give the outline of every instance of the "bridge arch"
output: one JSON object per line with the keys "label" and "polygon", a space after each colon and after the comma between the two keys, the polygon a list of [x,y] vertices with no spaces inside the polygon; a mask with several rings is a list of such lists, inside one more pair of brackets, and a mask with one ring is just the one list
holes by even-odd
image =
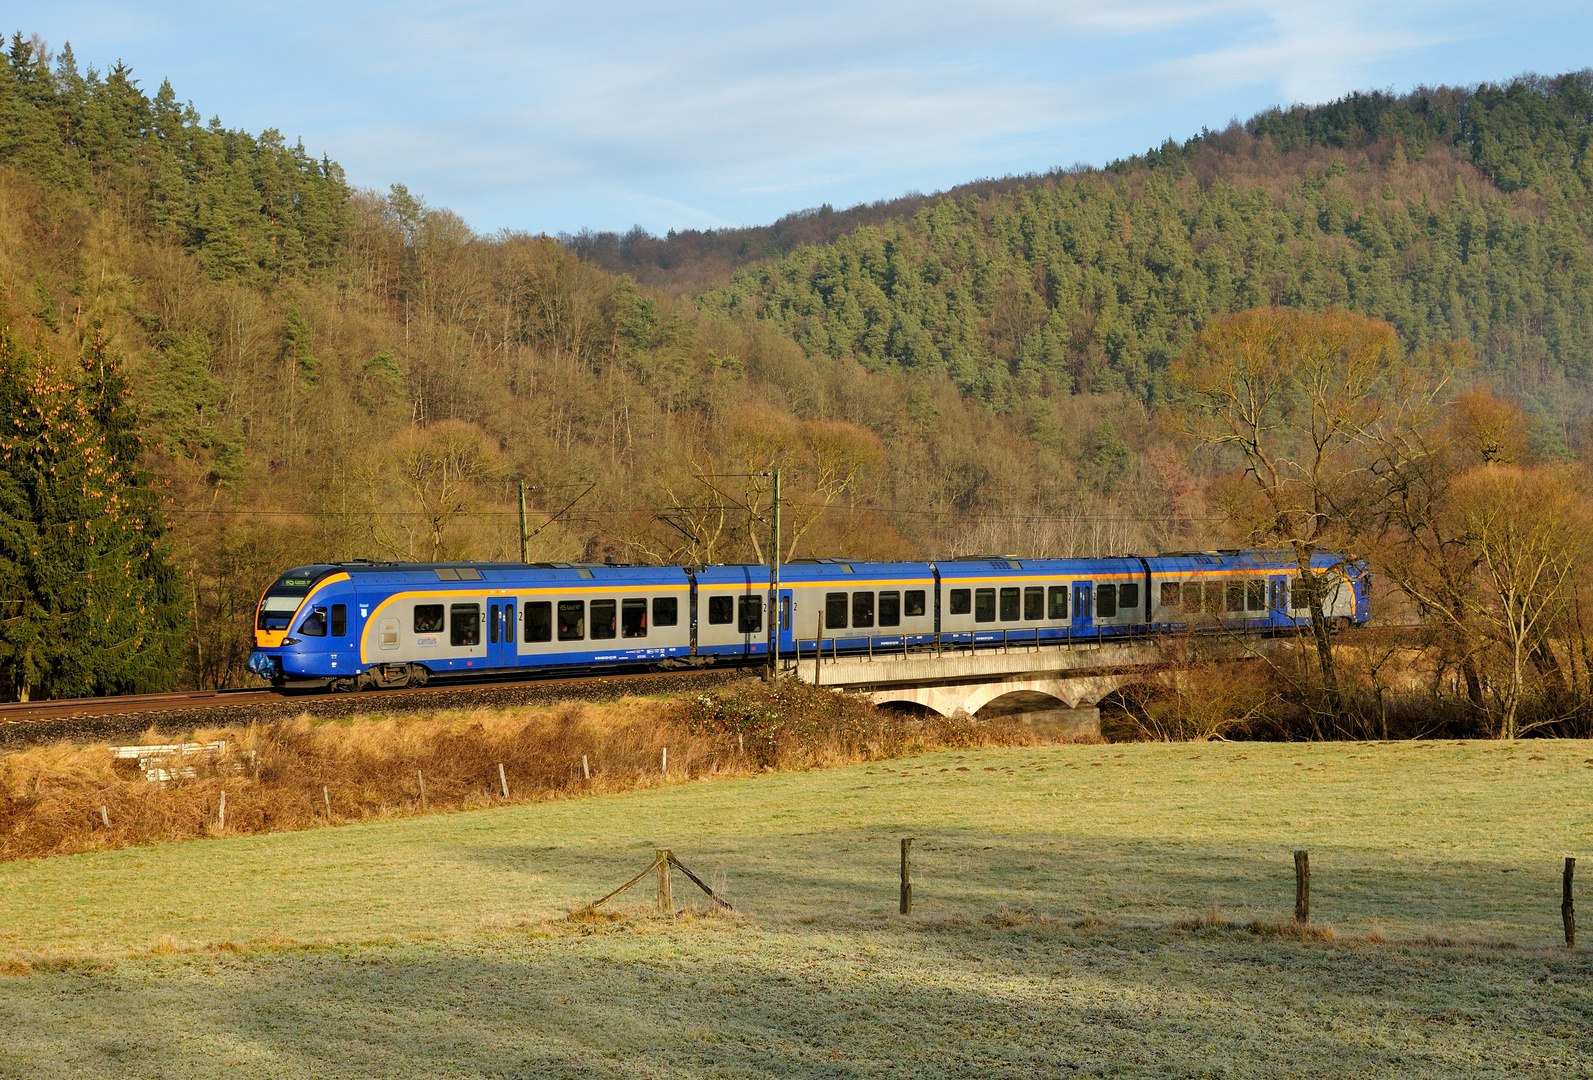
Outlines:
{"label": "bridge arch", "polygon": [[993,697],[973,711],[978,719],[989,720],[1073,708],[1076,703],[1071,704],[1056,694],[1036,689],[1013,689]]}
{"label": "bridge arch", "polygon": [[918,700],[906,694],[891,695],[887,693],[871,695],[874,704],[883,709],[919,719],[923,719],[929,716],[946,716],[932,705],[924,701]]}

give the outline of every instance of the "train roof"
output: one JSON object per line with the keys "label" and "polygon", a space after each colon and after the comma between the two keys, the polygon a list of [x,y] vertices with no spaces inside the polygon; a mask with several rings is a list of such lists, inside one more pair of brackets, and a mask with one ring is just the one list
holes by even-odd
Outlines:
{"label": "train roof", "polygon": [[[768,578],[768,565],[737,563],[691,566],[644,566],[603,562],[380,562],[363,559],[298,566],[280,575],[270,591],[290,593],[305,591],[336,572],[371,579],[371,583],[410,584],[423,574],[440,581],[506,582],[516,580],[606,579],[621,574],[634,580],[639,574],[671,579],[691,571],[705,584],[751,583]],[[1137,564],[1142,556],[1130,555],[1061,559],[1027,559],[1008,556],[972,556],[930,561],[887,562],[838,558],[803,558],[784,563],[781,576],[788,582],[836,580],[844,575],[861,580],[931,573],[931,565],[938,567],[943,578],[957,579],[996,573],[1037,574],[1055,573],[1084,574],[1120,571],[1125,563]],[[1297,566],[1293,550],[1221,549],[1169,552],[1143,557],[1153,571],[1196,571],[1215,566],[1290,571]],[[1311,565],[1317,569],[1360,565],[1360,560],[1319,549],[1312,554]]]}

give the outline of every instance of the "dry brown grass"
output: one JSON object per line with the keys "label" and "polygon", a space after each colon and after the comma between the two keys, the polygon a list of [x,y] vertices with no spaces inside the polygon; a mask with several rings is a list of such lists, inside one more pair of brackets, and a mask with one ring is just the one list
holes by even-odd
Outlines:
{"label": "dry brown grass", "polygon": [[[422,813],[421,777],[428,811],[456,811],[505,803],[497,767],[504,765],[514,803],[772,770],[831,766],[947,747],[1023,744],[1037,740],[1022,731],[967,720],[919,719],[881,710],[856,697],[798,686],[753,686],[687,699],[629,699],[603,706],[580,704],[317,723],[307,716],[242,728],[203,729],[189,734],[194,741],[226,740],[226,757],[198,765],[192,778],[152,784],[130,765],[115,765],[105,745],[36,747],[0,757],[0,860],[185,839],[282,831]],[[150,731],[143,743],[170,742],[172,734]],[[218,821],[222,791],[226,794],[225,824]]]}

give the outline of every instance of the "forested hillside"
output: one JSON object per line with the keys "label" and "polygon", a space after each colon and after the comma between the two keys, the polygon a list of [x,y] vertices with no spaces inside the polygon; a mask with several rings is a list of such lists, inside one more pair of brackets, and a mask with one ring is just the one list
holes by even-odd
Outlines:
{"label": "forested hillside", "polygon": [[747,269],[702,299],[706,311],[770,321],[814,355],[853,358],[869,370],[938,371],[1000,412],[1039,395],[1125,391],[1153,408],[1166,401],[1166,369],[1207,317],[1266,303],[1320,310],[1336,305],[1391,321],[1409,349],[1452,338],[1472,343],[1492,377],[1524,396],[1541,421],[1539,436],[1560,453],[1568,427],[1579,422],[1593,363],[1593,154],[1593,75],[1584,73],[1467,91],[1440,89],[1403,96],[1356,95],[1328,106],[1274,112],[1096,171],[1043,179],[1014,192],[942,198],[901,221],[863,228],[829,244],[800,248],[779,261]]}
{"label": "forested hillside", "polygon": [[[517,482],[530,485],[532,559],[729,560],[767,555],[768,469],[785,471],[785,555],[928,556],[997,551],[1060,555],[1213,543],[1235,535],[1208,503],[1206,468],[1163,423],[1167,365],[1209,315],[1248,303],[1345,304],[1393,318],[1408,346],[1462,336],[1538,410],[1544,452],[1574,454],[1589,335],[1585,79],[1514,85],[1495,94],[1501,124],[1477,126],[1482,93],[1368,99],[1274,115],[1098,172],[978,185],[952,198],[870,209],[866,227],[730,274],[754,249],[690,262],[700,295],[684,297],[668,266],[674,240],[657,241],[648,284],[606,271],[548,236],[480,233],[397,184],[384,192],[350,190],[335,162],[280,135],[233,131],[119,65],[103,73],[17,35],[0,63],[0,315],[10,393],[2,421],[31,441],[3,467],[3,496],[44,524],[0,532],[0,601],[19,612],[0,633],[0,697],[241,681],[253,606],[263,585],[285,566],[322,559],[518,558]],[[87,502],[101,469],[127,502],[117,530],[85,531]],[[844,212],[780,231],[774,247],[839,231]],[[48,376],[54,401],[45,424],[27,387]],[[76,643],[59,655],[27,651],[48,632]],[[65,654],[109,647],[122,659],[91,666]],[[103,628],[88,633],[87,601],[110,605]],[[128,588],[96,592],[119,564]],[[124,402],[110,410],[106,388],[125,386]]]}

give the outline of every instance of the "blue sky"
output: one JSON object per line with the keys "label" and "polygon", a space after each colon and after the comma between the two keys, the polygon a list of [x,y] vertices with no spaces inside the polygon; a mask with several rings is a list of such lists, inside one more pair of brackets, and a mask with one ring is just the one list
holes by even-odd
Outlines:
{"label": "blue sky", "polygon": [[1503,80],[1523,72],[1554,73],[1593,66],[1593,15],[1585,2],[1253,2],[1249,0],[924,3],[812,0],[802,5],[388,0],[384,2],[15,0],[5,8],[13,29],[39,34],[55,48],[70,40],[80,67],[126,61],[150,92],[165,78],[204,115],[254,131],[272,126],[343,163],[352,184],[380,188],[399,181],[434,204],[453,208],[479,230],[667,229],[765,223],[790,211],[827,203],[845,206],[980,178],[1112,160],[1276,104],[1324,101],[1354,89]]}

